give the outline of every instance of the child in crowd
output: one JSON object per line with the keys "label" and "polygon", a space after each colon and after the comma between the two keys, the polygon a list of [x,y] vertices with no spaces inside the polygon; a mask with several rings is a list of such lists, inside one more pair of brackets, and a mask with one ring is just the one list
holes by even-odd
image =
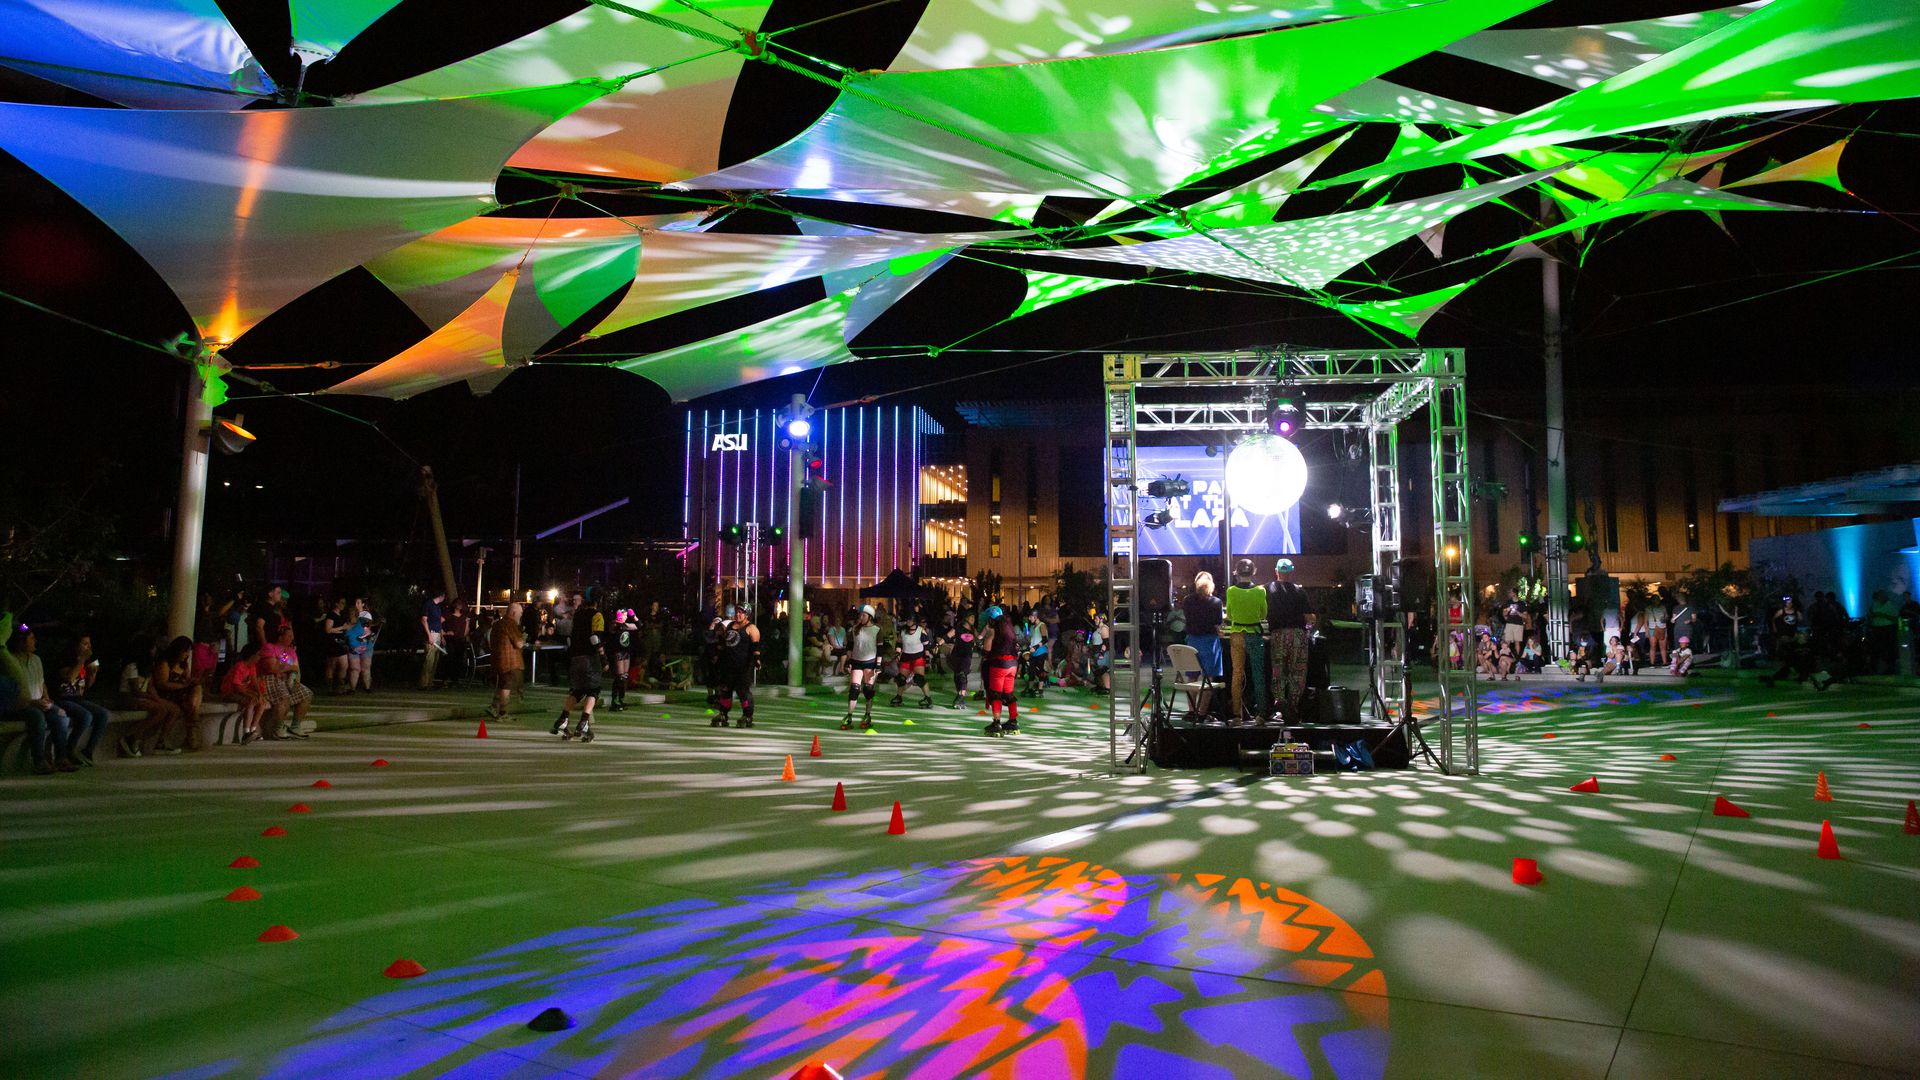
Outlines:
{"label": "child in crowd", "polygon": [[1671,654],[1670,673],[1677,676],[1686,676],[1690,674],[1694,656],[1689,636],[1681,636]]}
{"label": "child in crowd", "polygon": [[1619,636],[1615,634],[1610,640],[1605,661],[1601,667],[1601,675],[1611,675],[1628,670],[1629,655]]}
{"label": "child in crowd", "polygon": [[237,660],[223,676],[220,689],[223,698],[239,706],[242,744],[261,737],[260,722],[267,710],[267,699],[258,666],[260,644],[250,640],[241,650]]}
{"label": "child in crowd", "polygon": [[1526,638],[1525,643],[1520,652],[1519,667],[1522,672],[1529,674],[1540,674],[1544,669],[1544,656],[1539,646],[1537,635],[1529,634]]}

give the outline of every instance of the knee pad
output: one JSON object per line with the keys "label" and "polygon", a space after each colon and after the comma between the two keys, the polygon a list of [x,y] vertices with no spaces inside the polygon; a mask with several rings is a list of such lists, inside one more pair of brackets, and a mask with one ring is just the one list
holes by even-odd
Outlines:
{"label": "knee pad", "polygon": [[858,685],[849,683],[847,698],[849,702],[856,700],[860,694],[860,689]]}
{"label": "knee pad", "polygon": [[866,700],[871,701],[875,694],[876,690],[876,686],[874,682],[870,681],[863,686],[863,695]]}
{"label": "knee pad", "polygon": [[924,675],[916,673],[912,678],[912,685],[917,688],[926,686],[926,679]]}

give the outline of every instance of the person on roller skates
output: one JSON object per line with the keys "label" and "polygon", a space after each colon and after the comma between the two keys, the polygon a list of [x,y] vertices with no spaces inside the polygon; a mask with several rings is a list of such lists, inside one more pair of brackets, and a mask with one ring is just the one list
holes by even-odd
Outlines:
{"label": "person on roller skates", "polygon": [[[593,740],[592,715],[601,687],[603,637],[606,632],[605,617],[593,606],[587,603],[579,590],[572,593],[573,615],[569,637],[569,693],[551,730],[565,741],[577,736],[583,744]],[[569,729],[569,713],[577,707],[582,712],[577,732]]]}
{"label": "person on roller skates", "polygon": [[[1018,733],[1018,703],[1014,690],[1020,646],[1013,622],[999,606],[988,609],[989,627],[982,646],[985,659],[983,670],[987,699],[993,718],[984,731],[988,736]],[[1004,723],[1000,718],[1004,706],[1009,716]]]}
{"label": "person on roller skates", "polygon": [[710,726],[729,727],[731,708],[736,697],[741,701],[742,712],[738,727],[752,728],[754,708],[753,684],[760,661],[760,633],[746,608],[728,605],[726,612],[727,621],[721,632],[717,652],[717,713]]}
{"label": "person on roller skates", "polygon": [[871,710],[879,671],[878,644],[879,629],[873,620],[874,610],[871,605],[861,605],[855,625],[848,631],[847,662],[849,678],[846,716],[840,726],[841,730],[850,730],[853,726],[853,712],[856,700],[864,699],[864,710],[861,728],[872,731]]}
{"label": "person on roller skates", "polygon": [[920,626],[916,615],[910,611],[903,621],[897,637],[898,659],[895,679],[896,693],[890,702],[890,706],[900,706],[904,699],[904,691],[909,682],[920,691],[921,699],[917,704],[922,708],[930,708],[933,703],[926,676],[930,638],[925,629]]}
{"label": "person on roller skates", "polygon": [[973,664],[973,658],[976,642],[972,613],[963,608],[959,616],[947,630],[945,636],[950,648],[949,661],[951,665],[954,679],[954,699],[949,708],[964,708],[968,684]]}
{"label": "person on roller skates", "polygon": [[1025,626],[1026,633],[1025,670],[1025,693],[1031,697],[1042,697],[1049,679],[1051,646],[1048,627],[1036,609],[1029,616]]}
{"label": "person on roller skates", "polygon": [[629,607],[616,613],[606,649],[612,681],[612,686],[610,710],[617,712],[626,710],[625,697],[633,655],[635,650],[638,627],[637,617]]}

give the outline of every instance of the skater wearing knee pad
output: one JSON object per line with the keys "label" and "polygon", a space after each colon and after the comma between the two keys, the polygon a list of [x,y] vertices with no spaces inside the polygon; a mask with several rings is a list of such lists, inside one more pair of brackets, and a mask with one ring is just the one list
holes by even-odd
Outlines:
{"label": "skater wearing knee pad", "polygon": [[898,635],[898,666],[896,678],[896,693],[891,704],[902,705],[905,688],[909,683],[921,692],[920,708],[930,707],[932,703],[931,695],[927,689],[925,674],[927,667],[930,638],[925,629],[919,625],[917,616],[910,612],[903,622]]}
{"label": "skater wearing knee pad", "polygon": [[728,621],[721,634],[717,655],[720,689],[716,726],[729,726],[731,706],[737,697],[742,705],[741,727],[751,727],[753,723],[753,684],[759,660],[760,641],[758,629],[746,608],[729,605],[727,611]]}
{"label": "skater wearing knee pad", "polygon": [[847,635],[847,661],[849,680],[847,713],[841,726],[842,730],[851,729],[856,696],[865,699],[862,727],[871,728],[871,706],[879,673],[878,640],[878,628],[873,621],[874,611],[871,605],[863,605],[859,610],[855,623]]}
{"label": "skater wearing knee pad", "polygon": [[[1020,644],[1012,621],[1001,608],[995,607],[988,611],[990,624],[981,648],[985,659],[983,673],[992,720],[986,728],[986,734],[997,735],[1017,729],[1017,700],[1014,694]],[[1007,710],[1008,719],[1004,725],[1001,719],[1003,707]]]}
{"label": "skater wearing knee pad", "polygon": [[955,693],[951,708],[960,708],[964,706],[968,683],[973,663],[973,655],[976,642],[971,611],[963,608],[951,626],[947,628],[944,637],[950,647],[950,662],[953,672]]}

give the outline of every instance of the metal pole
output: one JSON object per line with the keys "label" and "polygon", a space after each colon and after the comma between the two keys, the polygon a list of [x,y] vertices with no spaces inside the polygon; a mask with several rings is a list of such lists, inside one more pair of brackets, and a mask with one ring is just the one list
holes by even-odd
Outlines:
{"label": "metal pole", "polygon": [[[1568,656],[1569,612],[1567,564],[1564,538],[1568,535],[1566,453],[1565,436],[1560,265],[1549,253],[1542,256],[1543,347],[1548,515],[1549,541],[1544,545],[1547,562],[1549,654],[1556,659]],[[1550,217],[1551,202],[1541,195],[1542,224]]]}
{"label": "metal pole", "polygon": [[522,586],[521,572],[522,568],[522,547],[519,533],[520,525],[521,465],[516,462],[515,482],[511,595],[519,596]]}
{"label": "metal pole", "polygon": [[206,397],[207,377],[211,366],[203,354],[199,362],[189,369],[183,413],[182,463],[174,526],[174,548],[169,600],[168,631],[169,637],[193,636],[196,615],[207,481],[211,449],[209,434],[213,410]]}
{"label": "metal pole", "polygon": [[[799,509],[804,448],[798,440],[791,440],[787,457],[789,477],[785,536],[788,554],[789,602],[787,656],[787,686],[800,687],[804,682],[802,661],[805,620],[805,544],[800,538],[800,522]],[[792,396],[792,415],[803,415],[807,396],[797,393]]]}

